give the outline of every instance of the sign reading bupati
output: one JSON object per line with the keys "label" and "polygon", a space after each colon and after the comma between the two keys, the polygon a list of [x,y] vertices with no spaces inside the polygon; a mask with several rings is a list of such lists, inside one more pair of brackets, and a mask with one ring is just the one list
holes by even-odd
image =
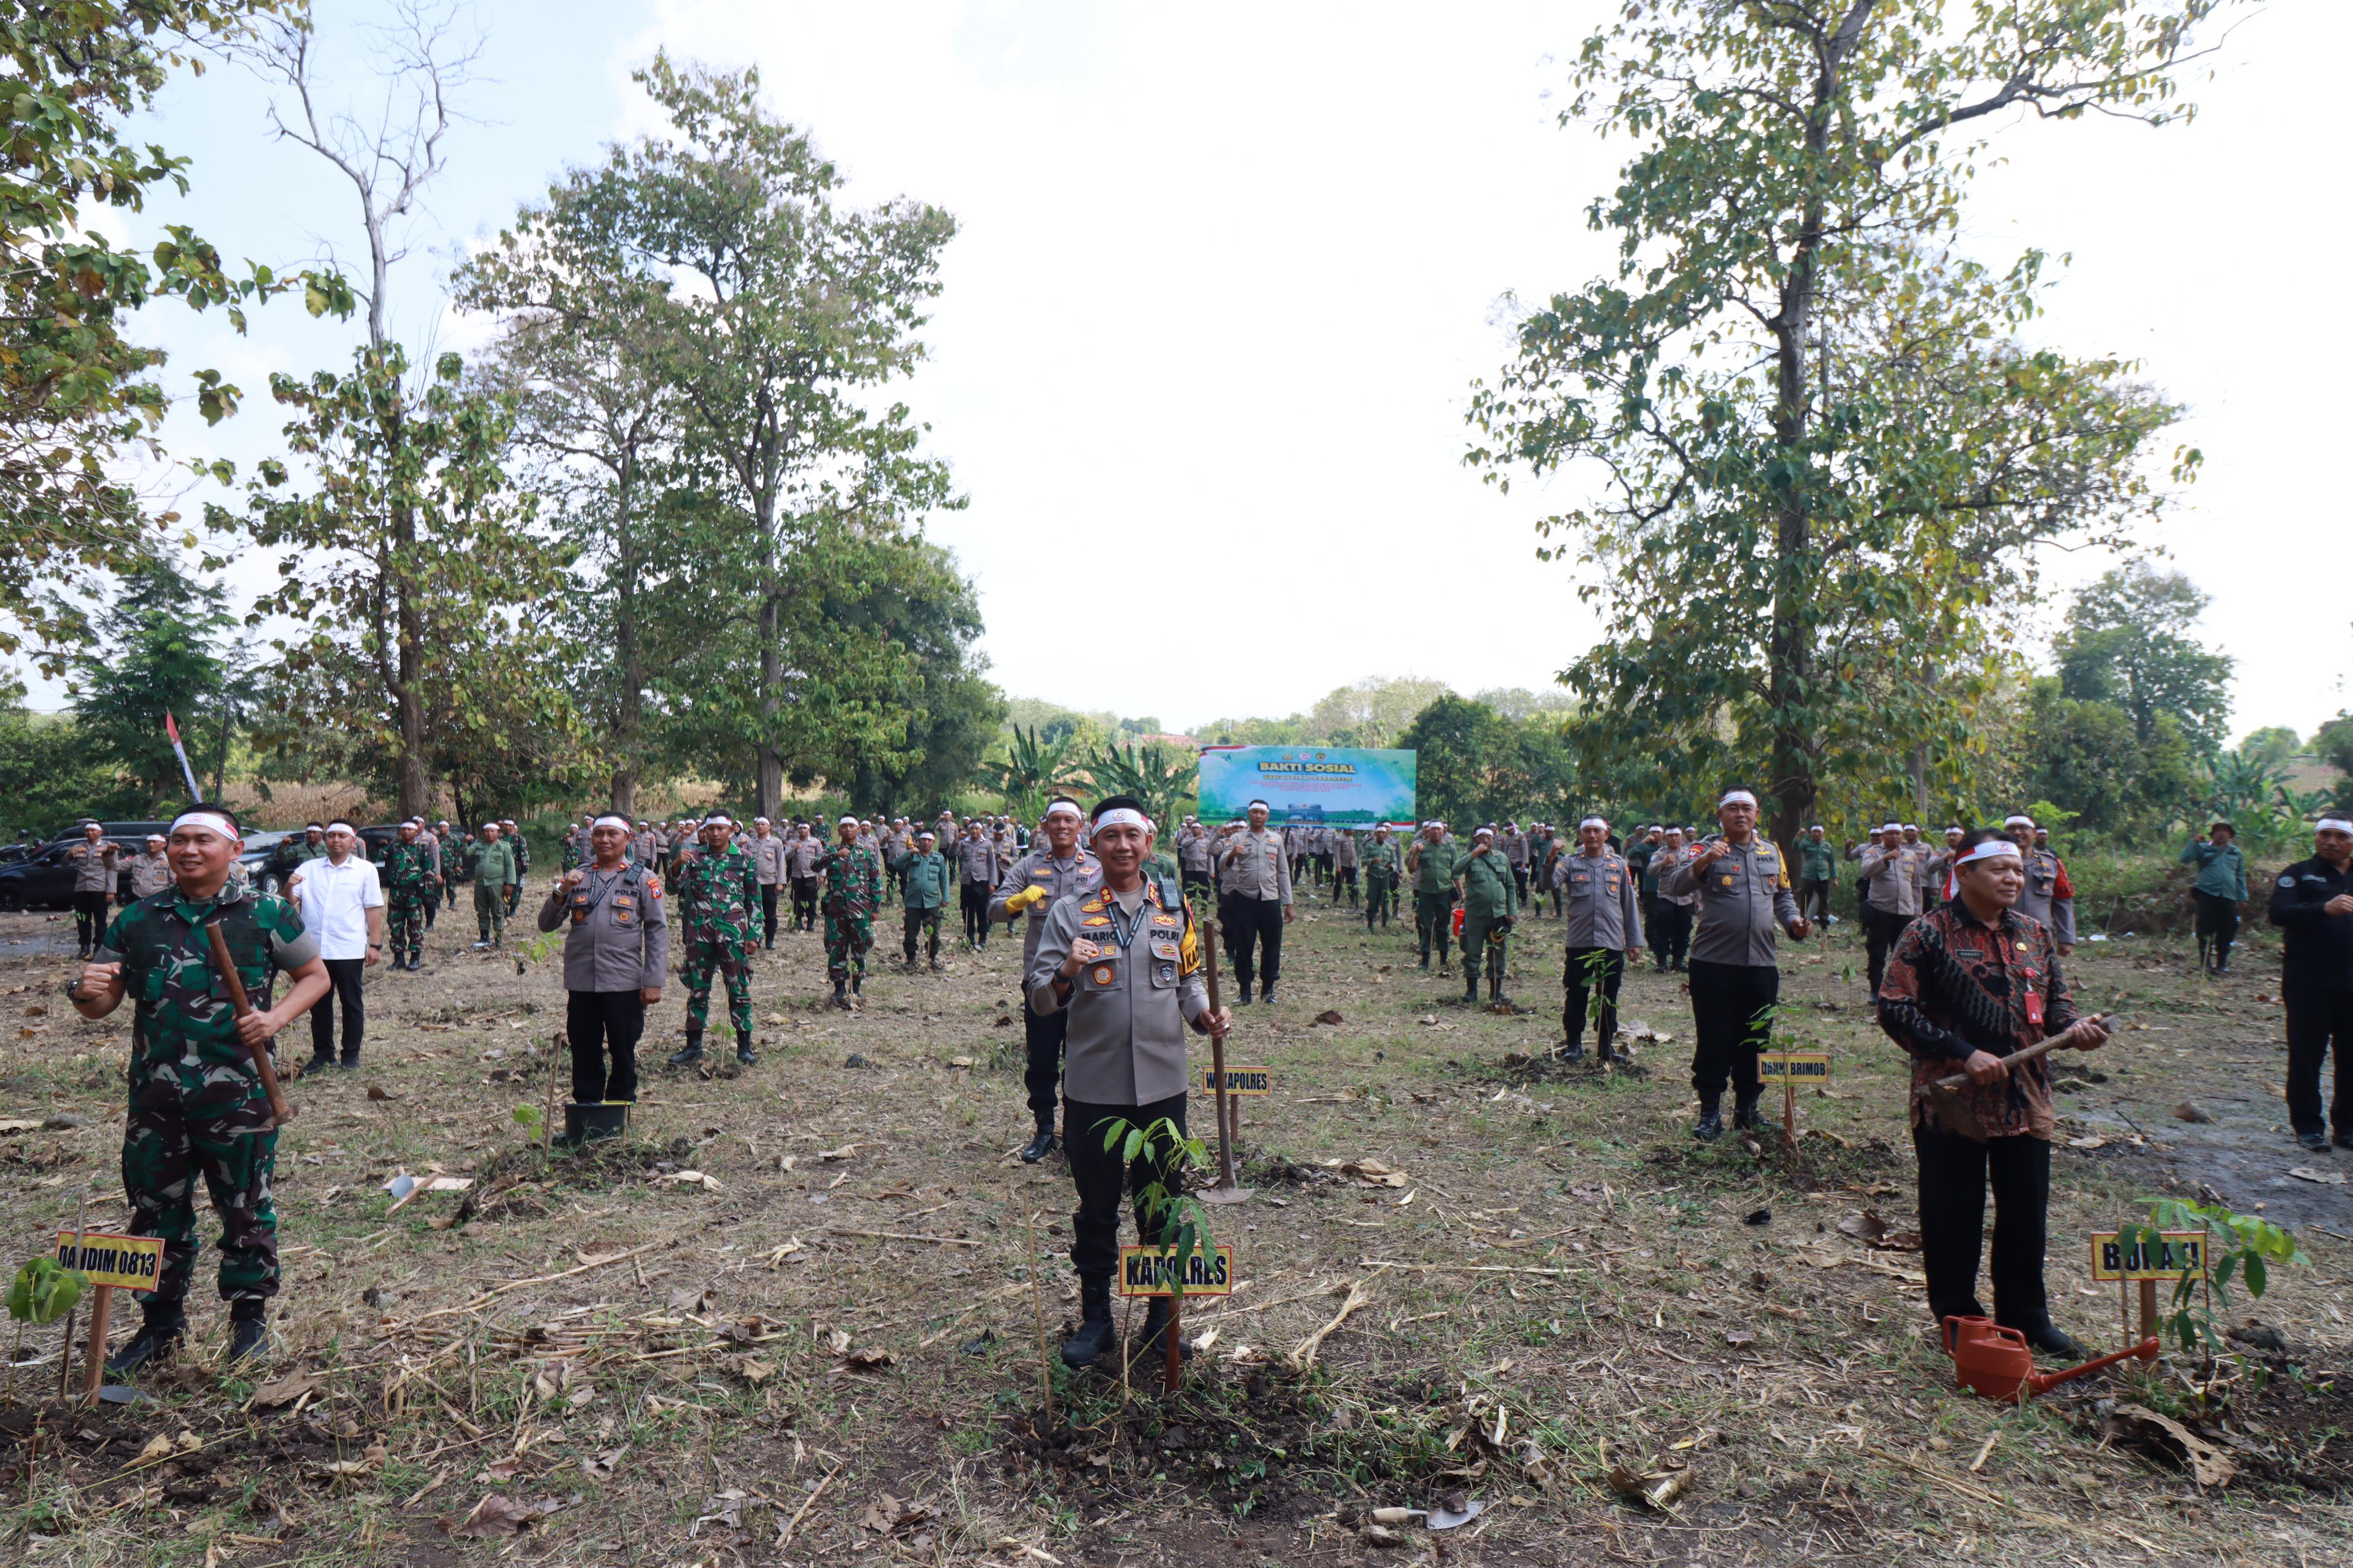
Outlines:
{"label": "sign reading bupati", "polygon": [[92,1285],[153,1291],[160,1275],[164,1246],[163,1237],[68,1231],[58,1233],[56,1258],[61,1267],[79,1269],[88,1276]]}
{"label": "sign reading bupati", "polygon": [[2203,1251],[2206,1236],[2200,1232],[2161,1232],[2156,1247],[2144,1247],[2138,1234],[2127,1244],[2119,1233],[2092,1233],[2093,1278],[2097,1281],[2177,1280],[2202,1278],[2205,1271]]}
{"label": "sign reading bupati", "polygon": [[[1229,1096],[1263,1097],[1271,1093],[1271,1070],[1265,1067],[1229,1065],[1225,1070],[1224,1092]],[[1218,1091],[1217,1071],[1214,1065],[1204,1065],[1201,1069],[1198,1088],[1206,1094],[1215,1095]]]}
{"label": "sign reading bupati", "polygon": [[1758,1056],[1758,1072],[1761,1080],[1793,1082],[1827,1082],[1830,1077],[1831,1056],[1825,1052],[1767,1052]]}
{"label": "sign reading bupati", "polygon": [[1198,1248],[1177,1259],[1168,1248],[1129,1245],[1121,1247],[1119,1293],[1125,1297],[1175,1295],[1180,1278],[1184,1296],[1229,1296],[1233,1289],[1232,1247],[1221,1245],[1207,1248]]}
{"label": "sign reading bupati", "polygon": [[1243,818],[1252,799],[1267,802],[1271,824],[1370,828],[1382,822],[1413,822],[1416,818],[1417,753],[1413,751],[1317,747],[1250,746],[1206,748],[1199,756],[1199,807],[1204,822],[1219,823]]}

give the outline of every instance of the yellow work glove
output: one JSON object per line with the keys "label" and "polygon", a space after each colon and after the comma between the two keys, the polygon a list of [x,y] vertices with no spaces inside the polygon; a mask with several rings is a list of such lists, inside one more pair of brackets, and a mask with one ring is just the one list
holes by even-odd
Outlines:
{"label": "yellow work glove", "polygon": [[1008,899],[1005,903],[1008,913],[1019,912],[1045,900],[1049,890],[1043,886],[1034,884]]}

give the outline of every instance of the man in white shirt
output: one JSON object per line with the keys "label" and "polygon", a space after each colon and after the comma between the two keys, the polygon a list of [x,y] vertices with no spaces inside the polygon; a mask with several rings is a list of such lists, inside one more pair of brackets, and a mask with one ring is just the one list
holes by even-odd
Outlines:
{"label": "man in white shirt", "polygon": [[[357,1068],[364,1032],[363,973],[380,960],[385,940],[385,900],[377,867],[356,853],[360,841],[356,828],[340,818],[329,824],[324,838],[326,857],[307,862],[288,882],[288,891],[299,903],[304,929],[315,937],[332,987],[311,1010],[314,1070],[335,1065],[346,1070]],[[341,1057],[336,1056],[333,1010],[337,997],[342,1000],[343,1025]]]}

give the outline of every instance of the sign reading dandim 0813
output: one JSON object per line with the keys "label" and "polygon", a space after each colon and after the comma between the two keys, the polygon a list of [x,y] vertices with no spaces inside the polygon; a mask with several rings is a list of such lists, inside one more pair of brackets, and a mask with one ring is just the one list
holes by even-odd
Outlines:
{"label": "sign reading dandim 0813", "polygon": [[164,1243],[161,1237],[140,1237],[66,1230],[58,1234],[56,1257],[60,1267],[80,1269],[94,1285],[141,1290],[153,1290],[160,1273]]}

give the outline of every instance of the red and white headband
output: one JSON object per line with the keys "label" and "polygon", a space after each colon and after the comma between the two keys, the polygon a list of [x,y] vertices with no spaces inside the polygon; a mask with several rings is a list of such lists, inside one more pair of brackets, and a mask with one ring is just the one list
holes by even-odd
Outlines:
{"label": "red and white headband", "polygon": [[192,810],[177,816],[172,824],[172,832],[175,833],[184,826],[202,828],[230,839],[237,839],[240,836],[237,828],[228,818],[219,813],[201,810]]}
{"label": "red and white headband", "polygon": [[1133,808],[1122,806],[1102,811],[1093,820],[1093,826],[1097,833],[1109,826],[1126,825],[1134,826],[1148,834],[1155,832],[1154,823],[1141,812]]}

